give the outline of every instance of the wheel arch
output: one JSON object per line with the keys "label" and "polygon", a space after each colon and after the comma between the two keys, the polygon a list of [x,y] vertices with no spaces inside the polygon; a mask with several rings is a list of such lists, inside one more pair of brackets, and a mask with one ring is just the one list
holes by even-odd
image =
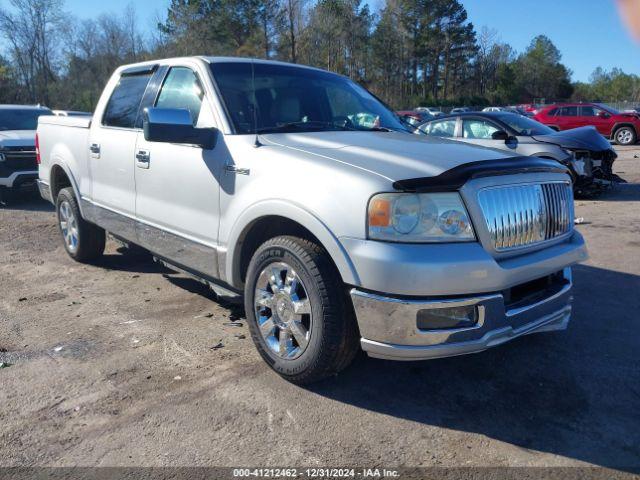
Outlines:
{"label": "wheel arch", "polygon": [[260,245],[269,239],[281,235],[295,235],[315,241],[326,250],[341,276],[343,281],[348,284],[358,284],[359,280],[353,265],[340,241],[321,220],[306,210],[299,206],[280,201],[272,201],[253,206],[242,214],[235,223],[229,236],[228,247],[225,260],[220,264],[220,268],[224,270],[224,277],[229,284],[237,288],[243,288],[246,273],[249,262],[255,251]]}
{"label": "wheel arch", "polygon": [[55,161],[51,166],[49,179],[52,201],[55,205],[58,193],[62,188],[71,187],[77,200],[80,211],[84,218],[82,202],[80,197],[78,184],[67,165],[59,161]]}
{"label": "wheel arch", "polygon": [[636,139],[638,138],[638,134],[639,134],[638,130],[635,125],[631,122],[618,122],[613,125],[613,126],[611,130],[611,136],[610,134],[611,139],[615,140],[615,135],[620,128],[624,127],[628,127],[632,129],[635,133],[636,135]]}

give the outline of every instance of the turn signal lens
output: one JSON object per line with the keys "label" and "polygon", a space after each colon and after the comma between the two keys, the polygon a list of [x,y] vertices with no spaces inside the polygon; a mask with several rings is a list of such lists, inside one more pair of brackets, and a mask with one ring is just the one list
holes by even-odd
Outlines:
{"label": "turn signal lens", "polygon": [[376,227],[388,227],[390,224],[390,220],[391,202],[387,199],[381,198],[377,198],[372,200],[370,204],[369,211],[369,225]]}

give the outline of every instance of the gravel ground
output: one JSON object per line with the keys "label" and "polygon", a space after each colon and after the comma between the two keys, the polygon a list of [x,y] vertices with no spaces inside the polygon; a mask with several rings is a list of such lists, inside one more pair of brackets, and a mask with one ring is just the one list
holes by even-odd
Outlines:
{"label": "gravel ground", "polygon": [[568,331],[527,336],[481,354],[417,363],[397,363],[371,359],[363,355],[344,374],[305,389],[284,382],[261,361],[252,344],[240,309],[220,303],[199,283],[154,264],[147,255],[122,252],[110,241],[106,257],[93,267],[72,262],[62,248],[51,207],[36,198],[18,200],[0,211],[0,360],[12,365],[0,370],[0,466],[367,466],[609,466],[627,471],[640,469],[640,226],[640,158],[640,148],[620,149],[615,172],[629,182],[593,200],[577,200],[577,216],[585,219],[578,228],[586,237],[592,259],[575,269],[574,317]]}

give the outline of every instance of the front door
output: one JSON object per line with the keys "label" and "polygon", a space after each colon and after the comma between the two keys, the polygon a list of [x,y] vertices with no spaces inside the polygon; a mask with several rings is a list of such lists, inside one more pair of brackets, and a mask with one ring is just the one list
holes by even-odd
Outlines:
{"label": "front door", "polygon": [[[196,146],[145,141],[143,132],[139,132],[135,152],[136,214],[138,221],[138,241],[142,246],[180,266],[214,278],[218,277],[217,251],[219,218],[219,179],[224,170],[223,142],[218,141],[218,147],[208,151]],[[177,66],[169,69],[163,81],[154,106],[160,108],[178,108],[190,110],[194,125],[200,128],[216,127],[212,110],[196,72],[189,67]]]}
{"label": "front door", "polygon": [[586,105],[580,107],[580,112],[582,123],[585,125],[593,125],[598,131],[600,133],[606,136],[610,134],[612,125],[611,116],[607,111],[594,106]]}

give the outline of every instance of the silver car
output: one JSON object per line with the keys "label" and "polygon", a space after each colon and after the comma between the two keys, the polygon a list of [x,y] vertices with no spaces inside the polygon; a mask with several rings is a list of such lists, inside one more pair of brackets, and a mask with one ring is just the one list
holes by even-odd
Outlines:
{"label": "silver car", "polygon": [[608,141],[592,127],[584,127],[558,132],[536,121],[515,113],[504,111],[484,111],[478,112],[460,113],[428,121],[418,127],[416,133],[446,138],[476,145],[504,150],[522,156],[534,156],[556,160],[567,166],[571,172],[576,193],[581,194],[592,193],[612,185],[615,178],[612,172],[612,165],[617,155]]}

